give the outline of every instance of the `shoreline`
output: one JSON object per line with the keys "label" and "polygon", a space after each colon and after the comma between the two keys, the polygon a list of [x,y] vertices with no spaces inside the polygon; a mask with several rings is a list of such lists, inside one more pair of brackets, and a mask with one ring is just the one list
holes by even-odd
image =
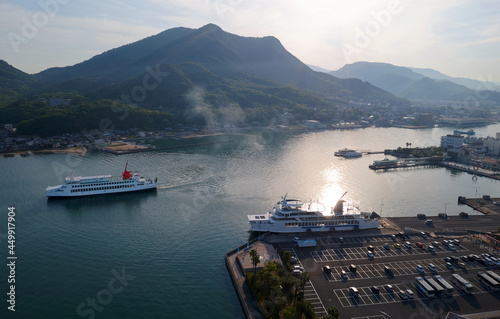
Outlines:
{"label": "shoreline", "polygon": [[51,154],[77,154],[83,156],[87,152],[87,148],[83,147],[72,147],[70,148],[59,149],[55,148],[54,149],[26,150],[20,150],[20,151],[0,153],[0,155],[2,155],[5,157],[14,157],[15,155],[19,155],[23,157],[30,156],[30,155]]}

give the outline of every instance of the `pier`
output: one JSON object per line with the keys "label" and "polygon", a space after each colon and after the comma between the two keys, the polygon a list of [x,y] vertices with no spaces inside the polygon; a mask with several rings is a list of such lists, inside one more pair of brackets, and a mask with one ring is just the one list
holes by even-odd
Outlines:
{"label": "pier", "polygon": [[482,213],[486,215],[500,215],[500,205],[494,203],[500,203],[500,197],[493,198],[488,195],[485,195],[481,198],[467,198],[463,196],[458,197],[458,204],[464,204],[472,208],[477,211]]}
{"label": "pier", "polygon": [[114,149],[107,147],[101,147],[97,148],[98,150],[118,155],[143,152],[154,151],[170,150],[175,149],[191,147],[211,145],[228,143],[232,143],[234,140],[228,140],[226,141],[212,142],[198,143],[182,145],[171,146],[158,148],[154,147],[140,147],[136,148],[118,149]]}
{"label": "pier", "polygon": [[412,168],[425,166],[429,167],[434,166],[438,166],[441,164],[442,158],[426,157],[428,158],[421,158],[401,159],[397,161],[398,162],[394,164],[374,165],[376,164],[369,165],[369,168],[376,171],[377,170],[399,169],[402,168]]}

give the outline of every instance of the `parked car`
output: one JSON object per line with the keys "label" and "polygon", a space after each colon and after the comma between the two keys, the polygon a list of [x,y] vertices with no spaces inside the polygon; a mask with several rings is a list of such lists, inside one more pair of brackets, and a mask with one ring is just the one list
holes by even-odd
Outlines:
{"label": "parked car", "polygon": [[431,262],[428,266],[429,270],[432,272],[436,272],[437,270],[436,271],[436,266],[432,263]]}
{"label": "parked car", "polygon": [[411,243],[407,241],[406,243],[405,241],[405,246],[409,249],[411,249]]}
{"label": "parked car", "polygon": [[394,274],[391,268],[387,266],[385,266],[384,268],[384,272],[388,275],[391,276],[395,275]]}
{"label": "parked car", "polygon": [[340,243],[343,243],[344,241],[343,237],[339,237],[338,240]]}
{"label": "parked car", "polygon": [[340,276],[342,280],[347,280],[348,278],[348,277],[347,273],[343,270],[342,272],[341,270],[341,274]]}
{"label": "parked car", "polygon": [[331,274],[331,270],[330,266],[324,266],[323,269],[324,273],[327,274]]}
{"label": "parked car", "polygon": [[428,251],[431,252],[435,252],[435,250],[433,246],[431,245],[427,247]]}
{"label": "parked car", "polygon": [[354,297],[358,297],[359,293],[356,287],[349,287],[349,293]]}
{"label": "parked car", "polygon": [[407,294],[406,296],[406,291],[400,290],[399,293],[400,298],[403,300],[407,300],[408,298]]}
{"label": "parked car", "polygon": [[396,236],[393,234],[391,234],[390,237],[392,240],[396,240]]}
{"label": "parked car", "polygon": [[454,245],[453,244],[449,244],[448,247],[450,250],[455,251],[456,251],[456,249]]}
{"label": "parked car", "polygon": [[380,292],[380,290],[378,286],[372,286],[371,289],[374,294],[379,294]]}
{"label": "parked car", "polygon": [[370,245],[367,247],[368,251],[372,251],[373,252],[374,251],[374,247],[371,245]]}
{"label": "parked car", "polygon": [[406,291],[406,295],[407,295],[409,299],[414,299],[414,292],[413,294],[412,290],[408,289]]}
{"label": "parked car", "polygon": [[401,249],[401,245],[399,243],[395,243],[394,246],[395,248],[400,249]]}
{"label": "parked car", "polygon": [[349,270],[354,273],[356,272],[356,266],[353,264],[352,264],[349,266]]}
{"label": "parked car", "polygon": [[418,264],[416,267],[417,271],[421,273],[424,273],[425,271],[423,267],[421,266],[423,265]]}
{"label": "parked car", "polygon": [[385,243],[384,247],[386,250],[390,250],[390,247],[388,243]]}
{"label": "parked car", "polygon": [[374,255],[372,251],[368,251],[367,253],[367,257],[370,258],[374,258]]}
{"label": "parked car", "polygon": [[384,285],[385,290],[390,293],[394,292],[393,291],[393,286],[389,284],[385,284],[387,285]]}
{"label": "parked car", "polygon": [[479,261],[480,259],[480,257],[478,255],[474,254],[470,254],[469,257],[470,260],[472,257],[472,261]]}
{"label": "parked car", "polygon": [[449,261],[448,263],[447,261],[446,266],[449,270],[454,270],[453,263],[452,265]]}
{"label": "parked car", "polygon": [[419,248],[423,248],[423,244],[421,242],[417,242],[415,245]]}
{"label": "parked car", "polygon": [[466,269],[466,264],[462,262],[460,262],[455,265],[458,267],[464,269]]}

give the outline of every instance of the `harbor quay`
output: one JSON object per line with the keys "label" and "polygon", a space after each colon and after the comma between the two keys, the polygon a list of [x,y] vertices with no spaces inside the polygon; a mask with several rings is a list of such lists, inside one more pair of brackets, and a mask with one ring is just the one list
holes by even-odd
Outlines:
{"label": "harbor quay", "polygon": [[[476,276],[479,272],[492,271],[500,275],[500,267],[482,265],[479,261],[470,261],[466,256],[483,256],[488,255],[500,257],[500,241],[492,239],[491,235],[497,231],[500,224],[500,214],[480,215],[421,215],[412,217],[380,217],[381,228],[375,229],[325,232],[280,234],[266,233],[232,250],[225,255],[225,262],[246,318],[264,318],[260,305],[255,299],[244,274],[254,271],[250,255],[250,250],[255,249],[261,258],[257,271],[271,260],[282,263],[279,252],[289,249],[297,259],[297,264],[309,273],[310,279],[306,286],[305,299],[312,304],[317,318],[325,317],[327,309],[333,306],[338,309],[342,318],[370,318],[385,319],[405,317],[418,318],[500,318],[498,303],[500,292],[485,287]],[[453,283],[454,290],[451,295],[436,297],[425,296],[418,289],[415,278],[438,275],[451,282],[454,274],[458,274],[470,282],[474,288],[472,293],[464,293]],[[298,247],[296,236],[302,239],[314,239],[318,244],[314,247]],[[399,292],[410,290],[414,293],[414,299],[403,299]],[[392,268],[392,275],[384,274],[384,267]],[[358,292],[355,297],[350,292],[350,287],[356,287]],[[425,269],[425,274],[418,271],[420,263]],[[447,246],[448,241],[456,243],[452,249]],[[324,266],[329,266],[332,273],[325,273]],[[437,268],[433,271],[427,269],[429,264]],[[368,250],[373,250],[373,258],[367,255]],[[433,245],[432,252],[426,248]]]}

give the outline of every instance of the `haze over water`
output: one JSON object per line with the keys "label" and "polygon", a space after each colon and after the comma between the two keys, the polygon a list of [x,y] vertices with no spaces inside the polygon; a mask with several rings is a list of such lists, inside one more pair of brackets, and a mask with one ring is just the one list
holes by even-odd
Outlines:
{"label": "haze over water", "polygon": [[[456,205],[458,196],[499,196],[500,182],[444,168],[420,168],[403,171],[375,172],[367,168],[373,161],[385,158],[383,154],[367,155],[357,159],[343,159],[332,156],[336,150],[346,147],[361,150],[382,151],[388,148],[405,147],[407,142],[413,147],[438,146],[442,135],[453,133],[451,128],[408,130],[396,128],[369,128],[352,131],[330,131],[293,134],[265,131],[256,137],[225,137],[209,138],[204,141],[234,140],[230,143],[118,156],[105,153],[92,152],[82,157],[74,155],[40,155],[0,159],[4,182],[0,188],[3,216],[0,220],[0,241],[5,261],[6,253],[6,212],[9,205],[16,207],[16,253],[18,257],[16,272],[17,285],[16,314],[21,318],[88,318],[77,314],[78,305],[107,288],[114,271],[125,272],[131,278],[121,292],[112,295],[112,300],[94,315],[98,318],[244,318],[222,256],[228,251],[246,242],[248,238],[247,214],[266,212],[285,194],[302,199],[318,200],[327,206],[333,205],[346,190],[346,200],[364,211],[375,211],[385,216],[414,216],[418,213],[435,215],[446,210],[449,215],[464,211],[475,214],[469,207]],[[43,190],[49,185],[57,185],[73,169],[77,175],[121,174],[127,160],[129,170],[138,170],[144,176],[158,179],[159,188],[156,192],[48,201]],[[477,137],[491,136],[500,131],[500,124],[475,129]],[[2,278],[7,278],[7,268],[1,267]],[[5,314],[7,303],[3,304],[0,313]],[[158,147],[170,143],[157,141]],[[6,293],[5,281],[0,287]]]}

